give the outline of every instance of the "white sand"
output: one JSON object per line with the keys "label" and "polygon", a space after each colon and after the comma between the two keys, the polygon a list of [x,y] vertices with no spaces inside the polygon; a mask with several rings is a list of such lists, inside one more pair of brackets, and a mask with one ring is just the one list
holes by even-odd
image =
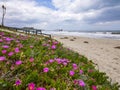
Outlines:
{"label": "white sand", "polygon": [[[100,71],[105,72],[106,72],[109,77],[112,78],[113,83],[114,82],[119,82],[120,85],[120,49],[117,49],[113,47],[120,46],[120,40],[103,39],[95,39],[83,37],[76,37],[76,39],[72,39],[75,38],[71,36],[67,36],[68,37],[68,39],[62,39],[60,38],[67,37],[65,36],[53,36],[53,38],[63,43],[64,46],[70,48],[75,51],[76,51],[82,55],[86,56],[90,61],[91,59],[94,63],[98,64],[99,68]],[[84,41],[86,41],[89,43],[84,43]],[[71,39],[75,40],[73,41],[69,40]]]}

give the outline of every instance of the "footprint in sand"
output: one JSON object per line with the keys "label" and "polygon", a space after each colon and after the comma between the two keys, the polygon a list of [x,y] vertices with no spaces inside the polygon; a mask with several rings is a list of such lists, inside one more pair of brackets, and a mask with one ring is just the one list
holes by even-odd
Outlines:
{"label": "footprint in sand", "polygon": [[70,41],[74,41],[74,39],[70,39]]}
{"label": "footprint in sand", "polygon": [[68,37],[62,37],[64,38],[59,38],[62,39],[68,39]]}

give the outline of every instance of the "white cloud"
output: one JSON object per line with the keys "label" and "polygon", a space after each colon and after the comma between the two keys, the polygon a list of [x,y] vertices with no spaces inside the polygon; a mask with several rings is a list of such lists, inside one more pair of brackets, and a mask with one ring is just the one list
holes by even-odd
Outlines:
{"label": "white cloud", "polygon": [[[7,0],[6,4],[7,10],[7,12],[5,18],[5,24],[11,26],[11,25],[14,26],[33,26],[37,28],[52,29],[61,28],[72,29],[76,29],[83,28],[83,26],[91,26],[89,25],[88,24],[88,20],[91,20],[92,22],[92,19],[96,18],[102,14],[103,12],[107,10],[108,9],[103,8],[97,9],[95,9],[96,6],[100,7],[102,6],[98,4],[101,3],[101,0],[52,0],[52,3],[53,5],[56,9],[49,8],[45,6],[41,6],[34,0]],[[0,19],[2,16],[2,9],[0,9]],[[0,1],[0,6],[2,5],[4,0],[2,1]],[[74,25],[74,27],[71,26]]]}
{"label": "white cloud", "polygon": [[52,0],[54,6],[57,8],[62,11],[71,12],[79,13],[80,12],[88,9],[97,3],[98,0]]}
{"label": "white cloud", "polygon": [[[42,27],[46,25],[42,23],[49,21],[47,20],[50,20],[48,19],[52,17],[51,14],[53,11],[54,10],[50,10],[52,9],[46,7],[40,6],[37,5],[37,2],[36,2],[32,0],[9,0],[6,2],[7,12],[5,18],[7,24],[7,22],[10,23],[14,23],[15,25],[19,25],[23,23],[27,22],[26,24],[26,26],[28,22],[30,23],[29,24],[33,22],[34,22],[35,26],[39,23],[40,25],[40,27]],[[2,9],[0,12],[0,16],[2,16]],[[2,4],[2,2],[0,2],[0,7]],[[14,21],[18,21],[19,22],[14,22]],[[31,22],[29,22],[30,20]]]}

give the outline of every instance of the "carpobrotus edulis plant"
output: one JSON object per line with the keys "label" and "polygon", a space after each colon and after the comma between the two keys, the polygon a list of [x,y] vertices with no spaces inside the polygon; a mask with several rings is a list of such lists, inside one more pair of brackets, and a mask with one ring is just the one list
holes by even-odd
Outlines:
{"label": "carpobrotus edulis plant", "polygon": [[95,69],[95,64],[91,61],[89,61],[86,57],[82,56],[77,53],[72,51],[69,49],[63,47],[61,43],[57,42],[56,40],[50,39],[46,37],[25,36],[13,34],[5,32],[0,32],[0,90],[118,90],[119,88],[118,84],[112,84],[108,79],[108,78],[105,73],[101,72],[98,71],[100,70]]}

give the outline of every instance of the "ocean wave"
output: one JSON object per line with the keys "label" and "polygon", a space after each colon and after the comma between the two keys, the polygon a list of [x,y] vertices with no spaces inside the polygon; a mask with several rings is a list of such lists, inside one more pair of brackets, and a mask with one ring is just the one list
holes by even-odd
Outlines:
{"label": "ocean wave", "polygon": [[66,31],[43,31],[43,33],[54,35],[62,35],[75,36],[87,37],[92,38],[103,38],[116,39],[120,40],[120,34],[112,34],[112,32],[74,32],[70,31],[72,32]]}

